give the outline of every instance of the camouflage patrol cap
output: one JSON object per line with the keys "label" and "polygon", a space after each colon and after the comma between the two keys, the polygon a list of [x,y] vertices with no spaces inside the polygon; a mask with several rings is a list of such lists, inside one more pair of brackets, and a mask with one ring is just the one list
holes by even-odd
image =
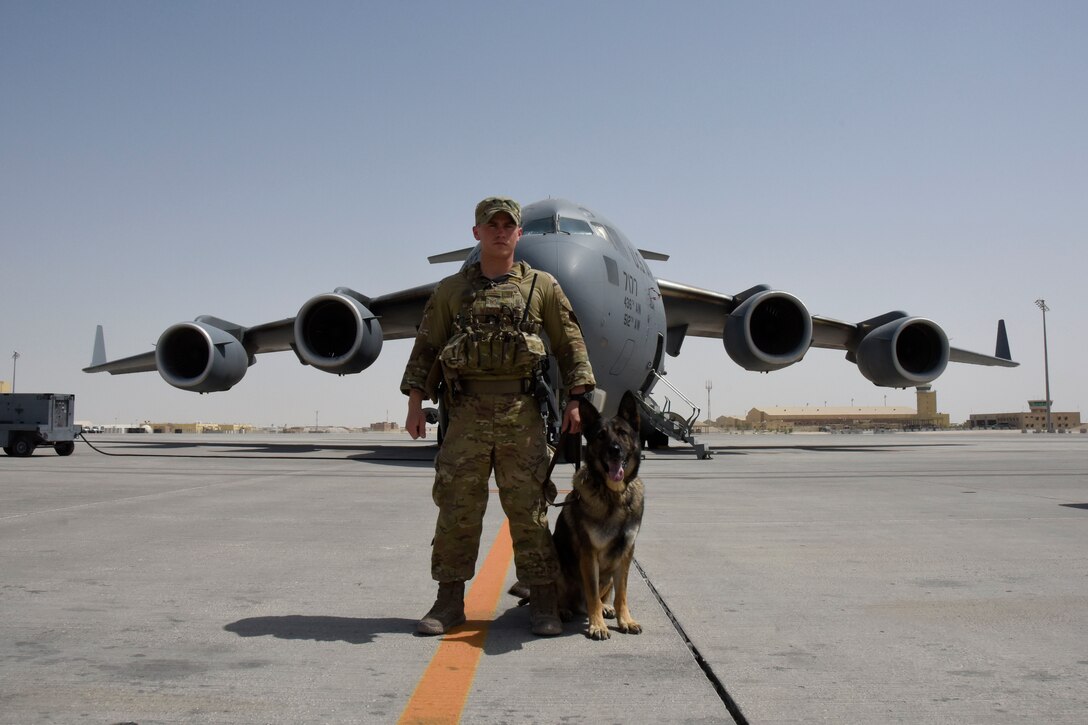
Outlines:
{"label": "camouflage patrol cap", "polygon": [[505,197],[488,197],[480,202],[476,207],[475,213],[476,227],[488,222],[496,213],[503,212],[509,214],[517,225],[521,227],[521,207],[515,200]]}

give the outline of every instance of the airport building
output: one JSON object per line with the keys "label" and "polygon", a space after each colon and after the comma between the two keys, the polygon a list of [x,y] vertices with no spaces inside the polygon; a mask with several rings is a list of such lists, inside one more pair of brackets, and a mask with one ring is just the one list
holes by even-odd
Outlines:
{"label": "airport building", "polygon": [[787,430],[791,429],[810,430],[905,430],[946,429],[950,427],[949,414],[938,412],[936,394],[929,386],[919,386],[917,390],[917,409],[902,406],[884,407],[845,407],[811,406],[787,408],[775,407],[750,409],[745,421],[756,430]]}
{"label": "airport building", "polygon": [[168,422],[164,423],[148,423],[153,433],[174,433],[178,434],[187,433],[246,433],[252,431],[254,426],[247,424],[223,423],[173,423]]}
{"label": "airport building", "polygon": [[[1029,412],[971,414],[966,427],[973,429],[997,429],[1018,430],[1034,432],[1047,430],[1046,415],[1047,404],[1045,400],[1028,401]],[[1077,429],[1082,426],[1081,416],[1079,412],[1059,412],[1051,410],[1051,419],[1055,431],[1064,432]]]}
{"label": "airport building", "polygon": [[11,390],[11,384],[6,381],[0,380],[0,394],[13,392]]}
{"label": "airport building", "polygon": [[98,434],[98,433],[115,435],[118,434],[146,434],[154,432],[148,423],[125,423],[97,424],[87,420],[77,420],[76,423],[82,427],[83,433],[90,434]]}

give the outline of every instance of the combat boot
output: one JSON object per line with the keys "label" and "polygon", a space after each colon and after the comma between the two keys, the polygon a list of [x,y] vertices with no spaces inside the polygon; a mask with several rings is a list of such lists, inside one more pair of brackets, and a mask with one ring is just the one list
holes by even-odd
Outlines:
{"label": "combat boot", "polygon": [[453,582],[440,582],[437,598],[431,609],[417,624],[416,630],[419,634],[430,635],[445,634],[449,629],[465,622],[464,599],[465,582],[461,581]]}
{"label": "combat boot", "polygon": [[531,630],[533,634],[540,636],[554,636],[562,633],[562,625],[558,610],[558,596],[556,583],[541,585],[531,585],[529,602],[530,608]]}
{"label": "combat boot", "polygon": [[519,579],[515,583],[508,591],[509,594],[519,598],[518,607],[523,606],[528,603],[530,596],[530,589],[529,585],[525,584]]}

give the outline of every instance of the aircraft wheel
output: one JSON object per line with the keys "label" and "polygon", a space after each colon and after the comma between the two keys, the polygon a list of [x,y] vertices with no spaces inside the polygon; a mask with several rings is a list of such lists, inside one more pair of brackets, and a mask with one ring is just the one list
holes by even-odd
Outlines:
{"label": "aircraft wheel", "polygon": [[34,440],[29,436],[25,434],[17,436],[11,447],[13,451],[13,455],[20,457],[27,457],[32,455],[36,446]]}
{"label": "aircraft wheel", "polygon": [[57,442],[54,446],[56,453],[61,456],[67,456],[72,454],[75,448],[74,441],[63,441],[61,442]]}
{"label": "aircraft wheel", "polygon": [[5,446],[4,445],[3,450],[6,455],[10,456],[14,455],[14,452],[11,446]]}

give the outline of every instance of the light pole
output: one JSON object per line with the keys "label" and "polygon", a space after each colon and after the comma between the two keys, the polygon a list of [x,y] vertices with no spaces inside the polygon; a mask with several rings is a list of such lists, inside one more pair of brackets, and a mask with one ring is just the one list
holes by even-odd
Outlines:
{"label": "light pole", "polygon": [[707,400],[707,420],[712,422],[711,411],[711,403],[710,392],[713,386],[712,380],[707,379],[705,385],[708,397]]}
{"label": "light pole", "polygon": [[1043,320],[1044,352],[1044,360],[1046,407],[1046,425],[1048,433],[1054,433],[1051,411],[1051,401],[1049,381],[1048,349],[1046,323],[1046,313],[1050,310],[1043,299],[1039,299],[1034,302],[1042,310]]}
{"label": "light pole", "polygon": [[17,365],[17,360],[21,355],[16,351],[14,351],[12,356],[13,362],[13,368],[11,388],[11,392],[15,394],[16,367]]}

